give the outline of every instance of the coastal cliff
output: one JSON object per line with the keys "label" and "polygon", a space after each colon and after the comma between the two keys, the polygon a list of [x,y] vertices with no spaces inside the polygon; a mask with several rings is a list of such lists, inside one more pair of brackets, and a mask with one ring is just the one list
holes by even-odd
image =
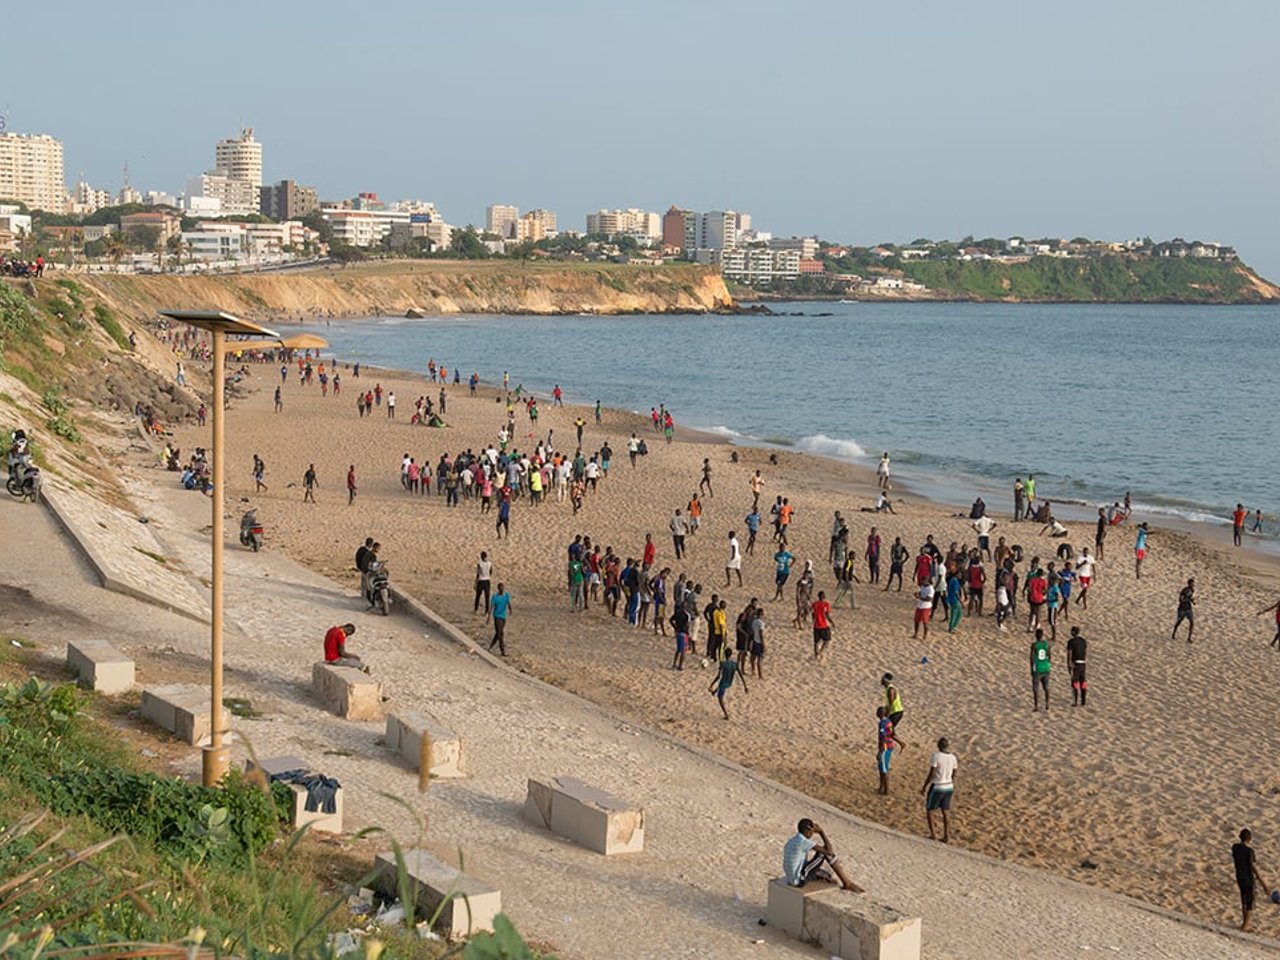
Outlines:
{"label": "coastal cliff", "polygon": [[338,316],[403,315],[412,311],[425,315],[470,313],[555,314],[701,313],[734,309],[735,304],[716,269],[680,263],[653,267],[605,264],[552,264],[505,261],[395,261],[385,263],[261,273],[202,276],[93,274],[75,279],[120,312],[143,318],[162,308],[218,309],[249,317],[334,315]]}

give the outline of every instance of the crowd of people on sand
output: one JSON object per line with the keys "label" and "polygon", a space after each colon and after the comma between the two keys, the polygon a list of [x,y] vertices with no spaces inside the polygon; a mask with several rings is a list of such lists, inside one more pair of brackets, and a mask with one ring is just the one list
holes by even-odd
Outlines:
{"label": "crowd of people on sand", "polygon": [[[1012,521],[996,520],[980,496],[964,516],[973,530],[972,542],[950,541],[945,550],[930,533],[917,545],[882,530],[880,518],[855,545],[850,525],[839,510],[831,520],[827,566],[832,575],[830,598],[815,558],[799,560],[789,547],[798,512],[787,493],[777,494],[764,516],[760,499],[769,482],[759,468],[748,479],[741,530],[733,529],[717,552],[723,557],[724,588],[709,584],[722,568],[699,549],[699,572],[688,552],[717,496],[712,460],[704,457],[695,488],[665,520],[673,559],[664,561],[652,530],[634,550],[618,550],[587,532],[575,534],[562,553],[565,600],[571,614],[608,616],[631,629],[668,638],[671,671],[683,671],[690,655],[712,673],[708,687],[724,720],[730,720],[729,693],[763,683],[768,637],[785,626],[812,631],[814,664],[827,658],[841,608],[854,611],[864,589],[907,595],[913,637],[926,641],[935,622],[952,634],[989,622],[997,633],[1023,628],[1033,712],[1050,709],[1051,676],[1059,663],[1069,677],[1073,707],[1088,709],[1088,642],[1072,611],[1086,612],[1119,527],[1132,521],[1131,495],[1098,509],[1092,546],[1071,544],[1072,533],[1038,494],[1034,474],[1014,482]],[[406,496],[443,498],[444,506],[493,514],[496,538],[510,537],[513,506],[566,505],[579,516],[593,497],[607,495],[609,473],[617,465],[610,440],[584,447],[585,417],[575,417],[573,443],[560,447],[552,430],[539,432],[539,399],[504,373],[496,401],[505,412],[484,448],[419,456],[407,450],[399,461],[399,477]],[[806,817],[783,848],[783,875],[796,886],[824,878],[856,891],[823,828]],[[929,837],[949,843],[958,761],[945,736],[938,738],[920,789]],[[484,549],[472,569],[473,612],[493,627],[488,647],[506,657],[513,594]],[[875,699],[875,761],[879,793],[890,793],[892,760],[902,749],[903,694],[892,673],[883,673]],[[301,385],[339,394],[343,372],[358,380],[360,364],[340,366],[306,350],[301,355],[252,358],[281,363],[275,405],[278,412],[292,363]],[[440,393],[417,398],[409,425],[445,426],[450,370],[432,359],[427,372]],[[775,590],[769,598],[753,597],[731,611],[727,592],[742,585],[742,568],[747,562],[771,563]],[[1258,877],[1246,830],[1232,854],[1247,925]],[[378,383],[357,393],[357,416],[396,419],[396,395]],[[876,466],[876,503],[858,510],[887,517],[897,515],[903,503],[890,499],[892,467],[887,451]],[[345,644],[356,628],[350,624],[329,628],[324,639],[325,660],[369,669]],[[1195,580],[1190,578],[1175,599],[1173,638],[1186,623],[1186,642],[1192,643],[1195,623]],[[1134,577],[1141,578],[1152,535],[1146,522],[1133,525]],[[661,403],[652,407],[648,419],[653,433],[672,443],[676,421]],[[1058,542],[1050,558],[1010,540],[1023,528]],[[204,450],[197,450],[183,470],[183,484],[208,485]],[[1261,533],[1263,514],[1240,506],[1232,517],[1236,543],[1248,522]],[[632,433],[625,445],[630,469],[637,469],[649,450],[645,439]],[[303,476],[303,500],[314,503],[319,483],[313,463]],[[530,423],[532,444],[516,443],[517,407]],[[170,333],[176,352],[198,357],[189,335]],[[381,546],[370,539],[356,556],[363,572]],[[265,490],[265,464],[255,453],[252,473],[256,489]],[[357,499],[356,466],[350,465],[345,478],[349,505]],[[1258,613],[1275,615],[1274,647],[1280,651],[1279,601]],[[564,406],[558,383],[547,399],[552,406]],[[166,448],[166,464],[176,467],[180,452]],[[789,600],[785,614],[772,613],[769,605]],[[473,372],[466,382],[473,397],[480,378]],[[454,365],[451,383],[461,386],[461,371]],[[596,401],[593,419],[602,423],[602,406]],[[757,551],[767,530],[769,546]],[[1060,626],[1067,636],[1058,652]]]}

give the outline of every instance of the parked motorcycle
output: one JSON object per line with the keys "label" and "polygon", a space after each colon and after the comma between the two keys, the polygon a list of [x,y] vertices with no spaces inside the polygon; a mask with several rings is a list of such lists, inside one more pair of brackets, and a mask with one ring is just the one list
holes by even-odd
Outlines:
{"label": "parked motorcycle", "polygon": [[388,571],[384,562],[375,559],[370,564],[364,576],[364,597],[371,607],[377,607],[385,617],[389,614],[391,601]]}
{"label": "parked motorcycle", "polygon": [[8,454],[8,476],[5,489],[12,495],[21,499],[30,499],[33,503],[38,498],[42,481],[40,470],[32,462],[26,446],[25,436],[15,440]]}
{"label": "parked motorcycle", "polygon": [[254,552],[258,552],[261,546],[263,537],[263,527],[256,518],[256,510],[251,509],[242,516],[240,527],[240,544],[251,547]]}

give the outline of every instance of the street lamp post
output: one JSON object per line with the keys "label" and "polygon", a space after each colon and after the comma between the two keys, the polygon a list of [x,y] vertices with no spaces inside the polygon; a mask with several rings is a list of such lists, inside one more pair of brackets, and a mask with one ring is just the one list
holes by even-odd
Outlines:
{"label": "street lamp post", "polygon": [[202,759],[202,781],[205,786],[214,786],[229,769],[230,750],[223,742],[222,716],[223,664],[223,584],[225,440],[225,349],[227,332],[276,339],[277,333],[253,323],[219,311],[165,310],[162,315],[208,331],[211,335],[213,391],[212,402],[212,467],[213,489],[211,499],[212,531],[210,624],[211,630],[210,682],[211,686],[210,715],[210,745],[204,749]]}

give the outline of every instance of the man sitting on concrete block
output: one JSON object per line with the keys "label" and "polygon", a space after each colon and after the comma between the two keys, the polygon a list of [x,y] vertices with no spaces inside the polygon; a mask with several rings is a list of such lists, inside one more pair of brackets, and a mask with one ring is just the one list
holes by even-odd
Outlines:
{"label": "man sitting on concrete block", "polygon": [[811,878],[831,882],[833,872],[839,879],[842,889],[853,892],[860,893],[864,891],[850,880],[837,858],[832,845],[822,828],[809,818],[803,818],[798,822],[796,834],[785,843],[783,854],[783,871],[787,884],[796,887],[803,887]]}
{"label": "man sitting on concrete block", "polygon": [[324,639],[324,656],[325,662],[333,666],[352,667],[368,674],[369,670],[357,654],[350,652],[346,649],[346,640],[357,630],[354,624],[348,623],[341,626],[332,626],[326,633]]}

